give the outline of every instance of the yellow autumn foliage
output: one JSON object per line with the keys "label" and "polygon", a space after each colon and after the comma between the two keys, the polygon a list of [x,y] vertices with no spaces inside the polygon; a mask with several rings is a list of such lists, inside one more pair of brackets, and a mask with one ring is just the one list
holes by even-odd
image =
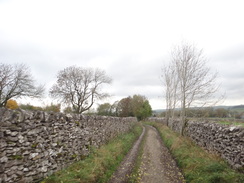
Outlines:
{"label": "yellow autumn foliage", "polygon": [[19,107],[16,101],[12,99],[10,99],[7,101],[6,108],[11,109],[15,109],[19,108]]}

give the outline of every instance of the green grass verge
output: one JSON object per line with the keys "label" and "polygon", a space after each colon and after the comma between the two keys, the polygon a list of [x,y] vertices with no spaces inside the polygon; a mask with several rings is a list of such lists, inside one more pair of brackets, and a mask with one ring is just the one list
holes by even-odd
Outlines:
{"label": "green grass verge", "polygon": [[223,121],[217,121],[217,123],[227,125],[233,125],[238,126],[236,125],[244,127],[244,123],[239,122],[235,122]]}
{"label": "green grass verge", "polygon": [[190,120],[195,121],[203,120],[207,120],[212,123],[215,123],[227,125],[233,125],[237,126],[236,125],[244,127],[244,120],[242,119],[225,118],[224,118],[189,118]]}
{"label": "green grass verge", "polygon": [[136,124],[130,132],[126,134],[121,135],[118,137],[112,140],[107,144],[102,146],[98,149],[94,149],[92,153],[88,157],[83,160],[76,162],[69,167],[60,171],[59,171],[45,179],[40,183],[90,183],[95,182],[97,183],[108,182],[108,181],[123,159],[125,155],[126,155],[140,135],[142,131],[142,127],[140,124]]}
{"label": "green grass verge", "polygon": [[168,148],[175,159],[179,167],[182,171],[184,175],[185,179],[187,183],[244,183],[244,174],[236,171],[230,168],[227,163],[222,160],[219,156],[205,152],[202,148],[194,144],[190,139],[181,136],[177,134],[164,125],[159,123],[146,123],[153,126],[157,128],[165,144]]}

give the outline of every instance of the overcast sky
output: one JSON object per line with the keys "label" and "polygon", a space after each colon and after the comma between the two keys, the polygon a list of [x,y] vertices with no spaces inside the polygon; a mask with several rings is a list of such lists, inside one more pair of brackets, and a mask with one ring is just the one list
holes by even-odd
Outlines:
{"label": "overcast sky", "polygon": [[[157,1],[153,0],[144,1],[126,0],[121,1],[93,0],[86,1],[77,0],[0,0],[0,63],[25,63],[30,69],[34,78],[38,83],[45,84],[47,92],[55,81],[58,71],[73,65],[84,67],[95,67],[103,69],[113,80],[112,85],[104,87],[114,97],[98,103],[111,102],[135,94],[141,94],[148,98],[153,109],[165,108],[165,103],[163,97],[163,87],[160,79],[161,69],[168,61],[172,47],[184,41],[195,44],[198,49],[203,49],[205,55],[209,60],[208,64],[212,71],[219,73],[218,81],[221,85],[221,92],[226,92],[226,100],[220,105],[235,105],[244,104],[244,10],[244,1],[240,0],[161,0]],[[48,99],[41,102],[47,104]]]}

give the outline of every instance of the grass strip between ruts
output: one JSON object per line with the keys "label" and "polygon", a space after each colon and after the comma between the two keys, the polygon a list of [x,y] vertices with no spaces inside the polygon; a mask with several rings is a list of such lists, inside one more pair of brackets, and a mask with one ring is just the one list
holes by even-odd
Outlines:
{"label": "grass strip between ruts", "polygon": [[133,170],[129,178],[129,182],[132,183],[137,183],[141,181],[141,175],[140,168],[142,161],[143,150],[146,140],[146,136],[149,134],[147,133],[148,129],[146,127],[145,129],[145,134],[140,144],[137,156]]}
{"label": "grass strip between ruts", "polygon": [[104,145],[97,149],[94,149],[92,153],[88,157],[83,160],[76,162],[67,168],[59,171],[48,177],[40,183],[90,183],[94,182],[98,183],[102,183],[108,182],[109,179],[116,170],[125,156],[129,151],[142,132],[142,127],[138,122],[132,129],[129,133],[121,135],[114,139],[109,142],[108,144]]}

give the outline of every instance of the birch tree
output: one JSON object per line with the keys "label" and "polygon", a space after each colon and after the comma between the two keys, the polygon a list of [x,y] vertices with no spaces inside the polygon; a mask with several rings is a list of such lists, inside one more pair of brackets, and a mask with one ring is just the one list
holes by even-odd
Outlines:
{"label": "birch tree", "polygon": [[165,86],[165,90],[166,106],[166,119],[168,125],[169,118],[174,118],[175,111],[176,105],[177,107],[178,97],[177,93],[178,85],[178,79],[176,71],[172,64],[171,64],[167,66],[166,66],[162,69],[162,73],[163,73],[161,76],[163,80],[163,82]]}
{"label": "birch tree", "polygon": [[171,53],[171,60],[169,68],[164,69],[164,78],[166,90],[166,102],[168,99],[167,105],[170,107],[172,104],[173,99],[174,99],[180,102],[181,114],[180,112],[181,122],[181,133],[182,135],[187,122],[186,115],[186,110],[191,107],[200,106],[205,106],[212,102],[212,99],[218,88],[216,84],[217,73],[212,73],[209,68],[206,64],[207,59],[203,54],[202,50],[197,50],[194,45],[187,44],[183,44],[174,48]]}

